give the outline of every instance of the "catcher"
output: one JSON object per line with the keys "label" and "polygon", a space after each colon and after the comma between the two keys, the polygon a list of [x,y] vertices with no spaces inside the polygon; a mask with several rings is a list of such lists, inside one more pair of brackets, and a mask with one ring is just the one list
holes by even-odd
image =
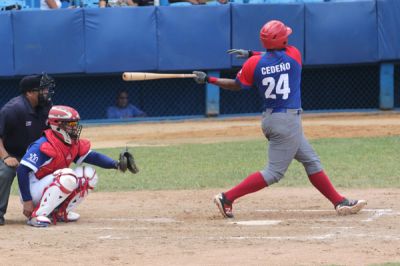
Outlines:
{"label": "catcher", "polygon": [[75,171],[67,167],[73,162],[77,164],[87,163],[107,169],[117,169],[123,172],[127,170],[135,174],[139,171],[136,165],[132,154],[127,151],[121,153],[117,161],[105,155],[90,149],[90,141],[79,138],[82,128],[79,124],[80,118],[79,114],[75,109],[68,106],[55,105],[50,109],[48,117],[49,129],[45,130],[42,137],[32,143],[23,157],[17,170],[17,174],[20,192],[23,203],[23,213],[28,219],[28,225],[36,227],[46,227],[50,224],[52,219],[54,224],[58,221],[75,221],[79,219],[80,215],[71,211],[87,196],[89,189],[94,189],[97,182],[97,174],[93,168],[87,166],[85,171],[80,167]]}

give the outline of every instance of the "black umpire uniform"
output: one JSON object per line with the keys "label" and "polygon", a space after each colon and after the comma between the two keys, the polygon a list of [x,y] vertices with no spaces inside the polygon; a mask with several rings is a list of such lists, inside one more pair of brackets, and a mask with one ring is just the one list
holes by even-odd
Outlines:
{"label": "black umpire uniform", "polygon": [[54,80],[45,74],[39,75],[27,76],[22,79],[19,85],[21,94],[7,102],[0,111],[0,210],[0,226],[5,224],[4,216],[7,210],[8,202],[12,183],[16,174],[16,168],[20,160],[26,152],[26,150],[30,144],[41,136],[43,130],[47,128],[47,121],[48,113],[52,105],[51,98],[55,85]]}

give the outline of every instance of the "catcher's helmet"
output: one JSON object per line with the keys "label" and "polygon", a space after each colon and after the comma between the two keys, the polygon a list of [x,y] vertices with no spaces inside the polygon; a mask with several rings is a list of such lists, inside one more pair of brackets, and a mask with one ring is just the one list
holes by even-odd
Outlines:
{"label": "catcher's helmet", "polygon": [[288,40],[288,36],[292,33],[292,29],[280,21],[276,20],[272,20],[268,22],[261,28],[260,33],[260,39],[264,47],[269,50],[278,49],[283,49],[287,46]]}
{"label": "catcher's helmet", "polygon": [[82,129],[82,125],[79,125],[80,117],[78,112],[72,107],[59,105],[55,105],[50,109],[48,117],[48,122],[55,135],[64,142],[68,144],[72,144],[73,142],[78,140]]}
{"label": "catcher's helmet", "polygon": [[[45,105],[50,103],[51,102],[51,98],[54,93],[55,83],[54,79],[46,74],[47,73],[43,73],[40,75],[34,75],[26,76],[20,81],[19,85],[20,91],[21,93],[25,93],[31,91],[37,91],[39,92],[39,96],[38,101],[39,101],[39,105]],[[48,92],[44,92],[47,88]]]}

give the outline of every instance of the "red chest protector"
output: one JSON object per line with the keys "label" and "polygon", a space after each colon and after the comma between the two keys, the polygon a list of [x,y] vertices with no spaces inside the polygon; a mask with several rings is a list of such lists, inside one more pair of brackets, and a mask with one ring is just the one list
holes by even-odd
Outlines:
{"label": "red chest protector", "polygon": [[77,156],[82,156],[88,153],[90,148],[90,141],[85,139],[79,139],[79,141],[69,145],[65,143],[58,138],[54,135],[51,129],[44,130],[44,133],[48,141],[44,143],[40,147],[40,151],[52,158],[51,162],[41,167],[35,174],[36,178],[40,179],[50,174],[59,169],[68,168],[73,161]]}

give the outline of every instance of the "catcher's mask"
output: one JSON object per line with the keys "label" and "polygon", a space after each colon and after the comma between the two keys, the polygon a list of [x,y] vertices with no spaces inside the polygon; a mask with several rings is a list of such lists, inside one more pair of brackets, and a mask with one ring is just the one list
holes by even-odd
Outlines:
{"label": "catcher's mask", "polygon": [[49,76],[45,73],[40,74],[42,75],[35,75],[27,76],[22,79],[20,83],[20,90],[23,94],[29,91],[35,91],[39,92],[38,99],[38,105],[43,106],[47,105],[51,103],[51,99],[54,94],[55,83],[54,79]]}
{"label": "catcher's mask", "polygon": [[276,20],[272,20],[268,22],[261,28],[260,33],[260,39],[264,48],[268,50],[280,49],[284,49],[287,46],[288,42],[288,36],[292,33],[292,29],[280,21]]}
{"label": "catcher's mask", "polygon": [[82,125],[79,125],[80,117],[78,112],[72,107],[59,105],[55,105],[50,109],[48,117],[48,122],[51,128],[57,137],[67,144],[71,144],[79,139],[80,134],[82,129]]}

